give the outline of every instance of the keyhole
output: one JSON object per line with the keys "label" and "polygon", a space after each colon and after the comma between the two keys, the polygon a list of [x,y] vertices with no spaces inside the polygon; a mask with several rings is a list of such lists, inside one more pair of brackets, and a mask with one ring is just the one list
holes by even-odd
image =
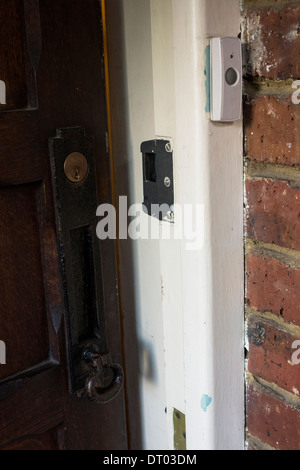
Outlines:
{"label": "keyhole", "polygon": [[75,167],[74,170],[74,177],[76,180],[80,180],[80,169],[79,167]]}

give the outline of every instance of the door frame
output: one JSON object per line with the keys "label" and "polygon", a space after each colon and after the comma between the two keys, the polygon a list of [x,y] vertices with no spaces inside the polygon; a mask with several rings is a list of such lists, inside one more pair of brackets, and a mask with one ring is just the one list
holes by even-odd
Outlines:
{"label": "door frame", "polygon": [[[205,209],[203,249],[188,253],[183,242],[119,242],[120,301],[123,317],[125,360],[127,364],[127,391],[129,430],[133,442],[137,442],[138,436],[132,429],[132,409],[137,386],[139,391],[142,445],[144,449],[174,448],[173,409],[179,409],[186,417],[187,448],[195,450],[224,449],[244,449],[244,265],[243,242],[243,134],[242,121],[234,123],[212,123],[207,109],[206,66],[206,52],[210,37],[239,35],[240,29],[240,15],[239,0],[118,0],[107,0],[106,5],[108,29],[108,60],[112,125],[112,141],[116,196],[128,194],[133,202],[143,202],[140,145],[143,140],[167,138],[173,141],[175,182],[175,200],[180,203],[203,204]],[[133,353],[138,354],[141,363],[140,374],[133,373]],[[152,367],[153,376],[147,375],[147,368]],[[153,285],[152,298],[149,294],[149,285]],[[134,331],[134,348],[131,342]]]}

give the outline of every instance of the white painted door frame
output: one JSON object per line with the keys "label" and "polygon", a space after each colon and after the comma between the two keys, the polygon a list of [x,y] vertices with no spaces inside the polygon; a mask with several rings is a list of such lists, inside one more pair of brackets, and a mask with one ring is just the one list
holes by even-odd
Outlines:
{"label": "white painted door frame", "polygon": [[[141,361],[139,385],[141,399],[140,410],[144,449],[173,449],[173,409],[177,408],[186,415],[187,449],[244,449],[244,407],[243,220],[243,183],[242,122],[222,124],[211,122],[207,110],[206,77],[206,49],[210,37],[238,35],[240,30],[239,0],[107,0],[107,23],[113,25],[113,16],[118,8],[123,20],[123,30],[108,31],[113,153],[117,196],[128,192],[131,202],[142,202],[142,165],[140,147],[141,141],[164,137],[172,140],[174,149],[175,201],[179,205],[190,204],[204,207],[203,235],[204,239],[203,247],[196,251],[186,250],[186,240],[129,240],[119,246],[120,264],[121,307],[123,312],[125,353],[130,350],[130,336],[134,326],[138,340],[138,351]],[[129,250],[133,261],[130,280],[126,268]],[[116,35],[122,38],[123,51],[116,51]],[[133,283],[135,288],[130,299],[128,294]],[[135,317],[129,316],[134,303]],[[119,104],[122,97],[123,107],[122,117]],[[124,168],[126,168],[127,186],[124,182]],[[167,229],[160,223],[161,235]],[[122,67],[122,84],[119,79]],[[147,215],[141,217],[142,225]]]}

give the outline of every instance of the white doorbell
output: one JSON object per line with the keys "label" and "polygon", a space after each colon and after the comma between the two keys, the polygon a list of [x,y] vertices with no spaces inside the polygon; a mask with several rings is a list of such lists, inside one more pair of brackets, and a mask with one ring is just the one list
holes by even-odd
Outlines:
{"label": "white doorbell", "polygon": [[212,121],[230,122],[241,119],[242,101],[242,62],[241,39],[233,37],[227,37],[225,38],[213,38],[210,40],[211,94],[211,117]]}

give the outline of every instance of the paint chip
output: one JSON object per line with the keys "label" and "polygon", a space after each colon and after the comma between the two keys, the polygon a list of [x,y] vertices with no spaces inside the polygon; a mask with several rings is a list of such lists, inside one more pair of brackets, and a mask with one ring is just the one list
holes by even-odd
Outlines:
{"label": "paint chip", "polygon": [[207,395],[203,395],[201,401],[201,407],[204,412],[207,412],[207,410],[210,405],[212,401],[212,398]]}

